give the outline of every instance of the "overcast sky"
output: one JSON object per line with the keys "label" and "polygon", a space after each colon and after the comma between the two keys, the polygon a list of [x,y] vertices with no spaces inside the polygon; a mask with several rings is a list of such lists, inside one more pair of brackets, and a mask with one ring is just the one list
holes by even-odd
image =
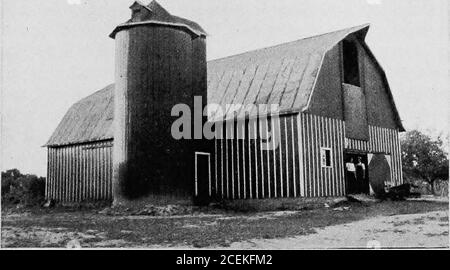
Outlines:
{"label": "overcast sky", "polygon": [[[448,79],[448,4],[445,0],[254,0],[159,0],[160,4],[173,14],[197,21],[210,35],[207,40],[208,60],[298,39],[351,26],[370,23],[371,27],[367,37],[367,43],[385,70],[401,117],[407,129],[417,128],[433,130],[439,132],[447,130]],[[3,78],[2,85],[2,169],[17,168],[24,172],[46,175],[46,150],[42,147],[71,105],[80,99],[113,82],[114,72],[114,41],[107,37],[116,25],[125,21],[130,17],[129,7],[133,0],[3,0],[2,57]]]}

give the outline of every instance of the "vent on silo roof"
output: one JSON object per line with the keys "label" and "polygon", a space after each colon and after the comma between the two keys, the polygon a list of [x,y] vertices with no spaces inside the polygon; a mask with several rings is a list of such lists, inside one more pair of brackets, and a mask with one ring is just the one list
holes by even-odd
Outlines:
{"label": "vent on silo roof", "polygon": [[129,27],[132,27],[136,25],[151,24],[156,24],[169,26],[182,28],[192,33],[197,36],[207,36],[206,32],[196,23],[192,21],[176,16],[172,15],[158,3],[156,1],[152,1],[149,5],[145,5],[139,1],[135,1],[130,7],[132,11],[132,16],[127,22],[116,27],[116,29],[111,33],[110,37],[115,39],[115,34],[122,29]]}

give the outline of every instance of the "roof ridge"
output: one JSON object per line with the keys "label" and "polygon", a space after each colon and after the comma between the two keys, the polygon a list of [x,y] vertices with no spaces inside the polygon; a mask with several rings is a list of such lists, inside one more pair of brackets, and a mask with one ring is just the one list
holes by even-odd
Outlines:
{"label": "roof ridge", "polygon": [[[225,59],[243,55],[249,53],[267,50],[282,46],[284,46],[301,41],[319,37],[325,35],[334,34],[338,32],[354,29],[358,29],[361,30],[365,28],[370,26],[370,23],[365,23],[367,24],[362,24],[357,26],[349,27],[336,30],[329,32],[324,33],[306,37],[295,40],[282,43],[270,46],[251,50],[236,54],[218,58],[212,59],[207,61],[207,62],[211,62],[223,60]],[[355,33],[358,30],[354,30]]]}

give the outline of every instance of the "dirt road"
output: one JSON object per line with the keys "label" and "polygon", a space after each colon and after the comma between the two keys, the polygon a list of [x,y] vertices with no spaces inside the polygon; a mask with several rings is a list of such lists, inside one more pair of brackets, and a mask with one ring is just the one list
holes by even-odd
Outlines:
{"label": "dirt road", "polygon": [[437,211],[423,214],[413,214],[384,217],[379,217],[340,225],[330,226],[316,230],[316,234],[311,234],[302,236],[280,239],[260,239],[236,243],[234,243],[228,248],[233,249],[316,249],[339,248],[409,248],[413,247],[422,248],[436,248],[449,247],[449,224],[448,212],[444,211]]}

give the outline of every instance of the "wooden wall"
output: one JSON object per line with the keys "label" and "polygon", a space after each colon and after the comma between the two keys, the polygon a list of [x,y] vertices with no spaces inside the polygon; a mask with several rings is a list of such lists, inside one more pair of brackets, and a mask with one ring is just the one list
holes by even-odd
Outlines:
{"label": "wooden wall", "polygon": [[[365,46],[357,39],[353,37],[347,38],[354,41],[358,49],[360,71],[361,87],[365,100],[367,119],[369,125],[393,129],[397,129],[395,110],[392,103],[389,98],[387,82],[383,76],[382,71],[375,60],[370,56],[369,49]],[[346,120],[343,92],[344,93],[342,76],[343,72],[342,61],[342,51],[341,53],[342,41],[329,51],[325,55],[313,93],[311,98],[310,107],[307,112],[313,114],[342,120]]]}
{"label": "wooden wall", "polygon": [[93,201],[112,200],[112,141],[99,142],[54,148],[48,147],[48,166],[46,192],[46,198],[55,200],[59,202],[72,202]]}
{"label": "wooden wall", "polygon": [[[245,139],[215,139],[215,150],[212,157],[213,166],[212,184],[212,192],[218,199],[250,199],[296,197],[317,197],[342,196],[346,194],[346,185],[344,171],[344,151],[355,151],[367,153],[385,153],[391,155],[391,177],[394,185],[402,184],[402,178],[400,148],[397,130],[369,126],[369,141],[347,139],[345,133],[345,122],[337,119],[324,117],[305,113],[292,115],[280,116],[279,121],[271,120],[246,121],[240,123],[246,130]],[[273,130],[276,137],[280,139],[280,144],[278,148],[269,151],[262,149],[264,140],[248,136],[250,131],[262,133]],[[331,149],[332,163],[330,167],[323,167],[321,160],[321,148]],[[236,128],[224,126],[224,134],[236,134]]]}
{"label": "wooden wall", "polygon": [[[345,194],[345,184],[343,180],[343,158],[344,124],[340,120],[305,114],[284,115],[277,119],[250,121],[240,122],[246,128],[245,139],[219,139],[215,141],[215,146],[212,190],[216,197],[228,199],[248,199],[295,197],[339,196]],[[265,132],[272,133],[279,141],[279,146],[273,150],[263,150],[264,140],[248,136],[252,131],[261,134]],[[332,148],[332,168],[322,168],[320,157],[321,147]],[[224,128],[228,134],[236,134],[232,127]]]}
{"label": "wooden wall", "polygon": [[[214,139],[214,150],[211,154],[212,183],[210,183],[213,196],[219,199],[248,199],[305,197],[344,196],[346,191],[343,154],[346,151],[355,151],[365,153],[383,153],[391,156],[391,178],[394,185],[402,184],[401,157],[398,130],[369,126],[369,141],[356,140],[345,138],[345,123],[340,120],[303,113],[283,116],[278,119],[260,120],[239,122],[239,127],[224,126],[223,136],[234,134],[234,139]],[[112,141],[96,143],[48,149],[48,180],[46,190],[47,198],[63,202],[112,200]],[[279,147],[274,150],[263,150],[264,140],[248,135],[257,134],[273,134],[280,142]],[[326,168],[321,166],[320,147],[331,148],[332,166]],[[244,130],[244,136],[236,140],[239,129]],[[193,178],[188,180],[193,184]]]}
{"label": "wooden wall", "polygon": [[[245,132],[243,138],[236,139],[237,127],[224,126],[224,136],[234,134],[234,138],[215,140],[214,167],[213,184],[213,190],[218,198],[233,199],[254,199],[298,196],[304,192],[300,183],[300,171],[298,158],[299,154],[298,129],[298,123],[296,114],[275,119],[262,120],[258,119],[239,122]],[[275,140],[270,141],[271,145],[275,150],[265,150],[264,146],[267,141],[260,138],[266,135],[271,132],[279,142],[279,147],[274,148]],[[258,134],[258,138],[249,135],[252,134]]]}
{"label": "wooden wall", "polygon": [[346,137],[354,139],[365,140],[369,140],[366,101],[364,92],[362,88],[352,85],[347,84],[343,84],[343,90],[345,114],[346,132]]}
{"label": "wooden wall", "polygon": [[343,95],[341,80],[341,67],[342,59],[340,48],[340,43],[333,47],[330,51],[327,52],[324,58],[311,99],[310,106],[307,113],[342,120],[344,120]]}
{"label": "wooden wall", "polygon": [[[314,197],[343,196],[346,192],[343,155],[345,151],[355,151],[365,153],[382,153],[390,155],[392,185],[402,184],[401,157],[398,130],[369,126],[369,141],[356,140],[345,138],[345,122],[335,119],[302,113],[265,120],[246,120],[233,127],[224,125],[223,136],[234,134],[234,138],[214,140],[214,150],[211,154],[212,183],[210,183],[213,196],[219,199],[253,199],[299,197]],[[61,202],[74,202],[108,200],[112,200],[112,141],[94,143],[48,149],[48,179],[46,189],[46,197]],[[271,134],[279,141],[279,147],[269,150],[262,149],[266,141],[250,134]],[[320,153],[322,147],[331,148],[332,167],[322,167]],[[244,136],[237,139],[238,130],[244,130]],[[193,184],[193,178],[188,180]]]}
{"label": "wooden wall", "polygon": [[375,62],[376,60],[372,59],[364,47],[360,44],[358,44],[358,49],[360,57],[360,70],[362,78],[362,85],[366,99],[367,115],[369,125],[393,129],[397,129],[398,127],[392,102],[390,101],[387,86],[382,76],[382,72]]}
{"label": "wooden wall", "polygon": [[201,96],[206,104],[206,46],[204,37],[196,37],[185,31],[168,26],[148,25],[129,28],[119,31],[116,35],[116,84],[115,91],[114,172],[115,199],[119,202],[146,198],[155,195],[171,195],[182,199],[192,197],[194,190],[193,180],[194,174],[194,149],[202,148],[196,140],[175,140],[171,133],[172,123],[179,117],[171,115],[172,108],[178,104],[187,104],[193,113],[194,96]]}
{"label": "wooden wall", "polygon": [[[340,120],[308,114],[300,114],[299,118],[301,123],[300,131],[303,150],[302,157],[304,171],[303,172],[305,181],[306,197],[341,196],[345,195],[346,187],[344,172],[344,163],[343,159],[345,128],[344,122]],[[322,167],[320,152],[322,147],[331,148],[332,164],[330,168],[326,167]]]}

